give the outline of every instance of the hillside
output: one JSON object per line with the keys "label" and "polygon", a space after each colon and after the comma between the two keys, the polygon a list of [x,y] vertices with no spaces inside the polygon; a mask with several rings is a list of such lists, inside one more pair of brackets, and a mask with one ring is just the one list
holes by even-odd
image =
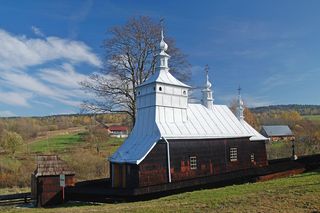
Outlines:
{"label": "hillside", "polygon": [[1,212],[68,212],[75,212],[79,213],[84,212],[221,212],[312,212],[320,212],[320,202],[319,198],[320,190],[320,170],[317,171],[311,172],[291,177],[264,182],[249,184],[237,185],[214,189],[210,189],[184,193],[165,197],[153,200],[147,201],[129,203],[107,204],[83,203],[68,203],[61,207],[51,208],[22,208],[0,207]]}
{"label": "hillside", "polygon": [[255,113],[260,113],[274,111],[274,112],[281,111],[295,111],[299,112],[300,115],[320,115],[320,105],[305,105],[292,104],[288,105],[273,105],[260,107],[250,108],[251,111]]}

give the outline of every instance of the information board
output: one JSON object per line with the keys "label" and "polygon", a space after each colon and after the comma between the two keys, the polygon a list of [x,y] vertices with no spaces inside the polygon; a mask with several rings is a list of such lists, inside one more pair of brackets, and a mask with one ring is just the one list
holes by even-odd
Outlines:
{"label": "information board", "polygon": [[65,175],[64,174],[60,174],[60,185],[61,187],[65,187]]}

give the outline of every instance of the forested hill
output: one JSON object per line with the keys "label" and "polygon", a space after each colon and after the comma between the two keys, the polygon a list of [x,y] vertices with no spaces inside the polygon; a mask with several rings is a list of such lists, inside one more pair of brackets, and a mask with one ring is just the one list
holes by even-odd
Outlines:
{"label": "forested hill", "polygon": [[266,106],[260,107],[250,108],[251,111],[255,113],[260,113],[274,111],[296,111],[300,113],[300,115],[320,115],[320,105],[305,105],[291,104],[289,105],[276,105]]}

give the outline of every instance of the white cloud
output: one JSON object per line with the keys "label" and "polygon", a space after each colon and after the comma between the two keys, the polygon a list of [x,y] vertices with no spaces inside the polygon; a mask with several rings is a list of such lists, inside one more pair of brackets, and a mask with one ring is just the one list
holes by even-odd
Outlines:
{"label": "white cloud", "polygon": [[6,110],[7,111],[0,111],[0,117],[13,117],[18,116],[10,111]]}
{"label": "white cloud", "polygon": [[75,107],[79,108],[81,106],[82,102],[80,101],[75,100],[71,100],[60,98],[53,98],[56,100],[64,104]]}
{"label": "white cloud", "polygon": [[31,107],[29,103],[36,103],[48,107],[54,107],[50,104],[44,103],[43,98],[53,100],[67,106],[79,107],[81,103],[81,99],[87,96],[80,88],[78,83],[87,79],[89,77],[76,71],[75,66],[83,63],[89,65],[95,69],[101,67],[101,62],[97,56],[92,52],[91,48],[81,41],[72,40],[56,37],[46,37],[39,28],[32,26],[31,28],[35,35],[42,38],[29,38],[23,35],[13,35],[0,28],[0,90],[0,102],[12,105],[26,107]]}
{"label": "white cloud", "polygon": [[[24,73],[4,73],[1,77],[5,83],[14,87],[21,90],[25,91],[25,90],[33,92],[35,95],[40,96],[54,100],[69,106],[78,107],[81,105],[81,101],[77,100],[86,97],[84,91],[80,90],[79,87],[75,89],[65,88],[56,87],[52,85],[46,84],[38,79]],[[17,105],[24,106],[28,105],[18,102],[12,102],[12,104],[16,103]]]}
{"label": "white cloud", "polygon": [[42,80],[61,86],[71,88],[79,88],[79,82],[81,82],[88,79],[88,76],[78,73],[77,73],[72,65],[65,63],[59,68],[44,68],[39,70],[41,71],[39,75]]}
{"label": "white cloud", "polygon": [[38,28],[34,26],[31,26],[31,29],[35,35],[42,37],[45,37],[44,33]]}
{"label": "white cloud", "polygon": [[53,108],[55,106],[53,105],[42,101],[34,100],[31,102],[33,103],[45,106],[51,108]]}
{"label": "white cloud", "polygon": [[0,78],[1,78],[8,84],[17,88],[17,87],[26,90],[34,92],[41,95],[52,96],[60,96],[60,95],[55,93],[51,88],[39,81],[31,76],[27,74],[22,73],[4,72]]}
{"label": "white cloud", "polygon": [[90,64],[98,67],[102,65],[99,59],[86,44],[80,41],[75,41],[61,38],[57,37],[33,38],[27,38],[24,36],[18,36],[12,35],[5,31],[0,28],[0,68],[11,69],[21,69],[36,65],[43,64],[50,61],[59,59],[63,59],[68,60],[71,62],[78,63],[82,62]]}
{"label": "white cloud", "polygon": [[32,94],[28,93],[24,93],[10,92],[2,92],[1,90],[0,95],[0,102],[1,102],[5,104],[17,106],[29,107],[28,99],[32,97]]}

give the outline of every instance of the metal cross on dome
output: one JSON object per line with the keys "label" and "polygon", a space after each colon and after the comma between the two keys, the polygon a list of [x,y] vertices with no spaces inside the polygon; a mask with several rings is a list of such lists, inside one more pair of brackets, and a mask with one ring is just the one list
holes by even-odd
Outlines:
{"label": "metal cross on dome", "polygon": [[208,76],[209,67],[207,63],[205,66],[206,77],[207,76]]}
{"label": "metal cross on dome", "polygon": [[242,95],[241,94],[242,87],[241,89],[240,84],[237,90],[238,90],[238,95]]}
{"label": "metal cross on dome", "polygon": [[163,27],[164,17],[163,19],[163,16],[160,20],[160,24],[163,29]]}
{"label": "metal cross on dome", "polygon": [[162,40],[164,36],[163,35],[164,22],[164,18],[162,17],[160,20],[161,32]]}

